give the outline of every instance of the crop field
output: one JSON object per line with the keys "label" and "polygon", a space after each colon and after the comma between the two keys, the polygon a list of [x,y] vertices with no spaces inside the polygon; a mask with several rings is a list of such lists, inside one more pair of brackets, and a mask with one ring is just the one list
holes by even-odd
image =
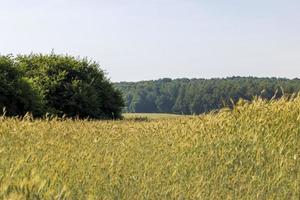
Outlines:
{"label": "crop field", "polygon": [[124,118],[127,119],[137,119],[135,120],[142,119],[163,119],[172,118],[177,117],[175,118],[187,116],[188,115],[185,115],[169,114],[161,113],[127,113],[123,114]]}
{"label": "crop field", "polygon": [[251,103],[240,101],[233,110],[224,109],[219,112],[197,116],[175,117],[138,121],[128,119],[117,121],[100,121],[47,119],[41,120],[21,119],[1,117],[0,122],[0,199],[183,199],[300,199],[300,96],[289,100],[285,99],[266,101],[258,99]]}

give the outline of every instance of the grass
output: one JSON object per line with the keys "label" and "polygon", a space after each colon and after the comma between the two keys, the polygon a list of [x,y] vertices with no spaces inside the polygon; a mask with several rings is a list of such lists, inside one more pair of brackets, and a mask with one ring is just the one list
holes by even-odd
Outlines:
{"label": "grass", "polygon": [[27,119],[22,120],[2,117],[0,123],[0,199],[296,199],[300,199],[300,96],[291,100],[284,99],[268,102],[259,99],[252,103],[240,102],[233,110],[225,109],[217,113],[197,116],[162,118],[157,120],[137,121],[132,120],[112,121],[33,120]]}
{"label": "grass", "polygon": [[169,118],[180,117],[187,116],[185,115],[170,114],[162,113],[124,113],[123,115],[125,119],[141,119],[139,118],[146,119],[164,119]]}

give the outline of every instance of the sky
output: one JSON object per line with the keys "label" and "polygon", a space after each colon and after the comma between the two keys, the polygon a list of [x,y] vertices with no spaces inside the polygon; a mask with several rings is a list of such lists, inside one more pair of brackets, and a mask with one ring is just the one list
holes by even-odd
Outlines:
{"label": "sky", "polygon": [[50,53],[53,49],[55,53],[86,57],[99,63],[112,81],[130,81],[149,80],[167,77],[174,78],[204,78],[238,76],[246,76],[300,78],[300,0],[108,0],[8,0],[0,0],[0,54]]}

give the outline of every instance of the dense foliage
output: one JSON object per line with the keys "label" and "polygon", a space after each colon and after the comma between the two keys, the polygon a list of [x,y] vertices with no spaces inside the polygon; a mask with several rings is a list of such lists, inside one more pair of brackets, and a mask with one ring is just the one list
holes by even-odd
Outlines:
{"label": "dense foliage", "polygon": [[295,79],[291,80],[287,79],[267,78],[241,77],[230,77],[232,78],[214,79],[176,79],[174,80],[166,78],[155,81],[127,82],[116,83],[116,85],[123,93],[125,100],[125,112],[150,113],[166,113],[189,114],[197,114],[207,112],[227,106],[231,106],[241,98],[248,100],[252,100],[256,95],[266,99],[277,98],[281,97],[284,93],[287,95],[300,91],[300,79]]}
{"label": "dense foliage", "polygon": [[14,61],[11,56],[0,56],[0,109],[4,109],[0,111],[4,113],[9,116],[14,115],[24,115],[28,111],[32,112],[35,115],[41,115],[41,100],[37,92],[31,85],[30,80],[24,78],[22,73]]}
{"label": "dense foliage", "polygon": [[68,120],[64,121],[50,120],[46,121],[36,120],[0,119],[0,199],[140,199],[284,199],[299,200],[300,192],[300,125],[300,96],[295,99],[264,101],[259,99],[252,103],[241,101],[233,110],[225,109],[219,112],[206,115],[187,117],[157,119],[139,122],[135,120],[108,121],[94,121]]}
{"label": "dense foliage", "polygon": [[[86,118],[86,117],[95,118],[109,118],[111,119],[120,118],[123,105],[123,100],[119,91],[114,88],[97,63],[84,59],[75,58],[71,56],[58,55],[52,54],[49,55],[35,54],[29,55],[22,55],[15,57],[1,56],[1,74],[7,78],[1,80],[1,85],[0,89],[5,91],[1,93],[0,102],[0,107],[6,107],[11,115],[20,115],[26,112],[31,112],[35,115],[44,115],[48,113],[52,115]],[[27,98],[36,96],[35,101]],[[13,102],[19,99],[23,104]],[[33,95],[27,94],[31,91],[35,91]],[[6,86],[8,82],[10,87]]]}

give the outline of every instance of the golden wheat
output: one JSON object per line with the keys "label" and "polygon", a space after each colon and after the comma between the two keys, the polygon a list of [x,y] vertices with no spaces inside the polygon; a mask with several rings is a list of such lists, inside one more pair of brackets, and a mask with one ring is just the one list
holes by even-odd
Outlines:
{"label": "golden wheat", "polygon": [[251,103],[242,101],[232,110],[224,109],[217,113],[191,117],[185,117],[139,121],[130,120],[116,121],[103,121],[41,120],[17,119],[1,117],[0,123],[0,199],[296,199],[300,199],[300,96],[289,100],[285,99],[268,101],[258,99]]}

